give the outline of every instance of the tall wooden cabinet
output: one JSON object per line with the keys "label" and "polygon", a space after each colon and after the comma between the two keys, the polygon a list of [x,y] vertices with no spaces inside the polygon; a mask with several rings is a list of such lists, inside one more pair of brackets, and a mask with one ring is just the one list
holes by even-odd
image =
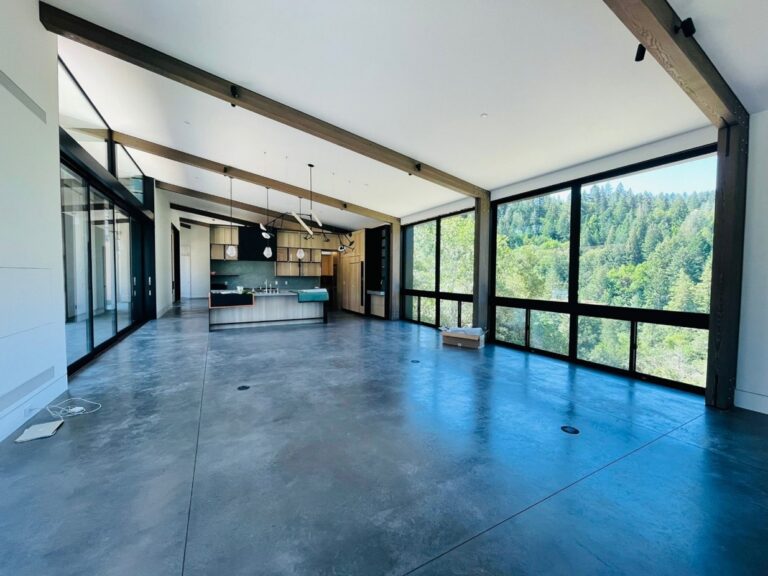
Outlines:
{"label": "tall wooden cabinet", "polygon": [[365,230],[359,230],[351,233],[351,238],[354,242],[353,248],[342,253],[340,257],[340,266],[341,270],[340,281],[341,304],[343,309],[362,314],[365,313],[366,292],[365,279]]}

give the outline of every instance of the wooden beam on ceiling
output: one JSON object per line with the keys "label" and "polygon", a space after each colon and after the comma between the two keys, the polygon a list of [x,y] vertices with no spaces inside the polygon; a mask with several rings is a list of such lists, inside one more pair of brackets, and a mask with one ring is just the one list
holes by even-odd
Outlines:
{"label": "wooden beam on ceiling", "polygon": [[[282,182],[271,178],[194,155],[119,132],[113,132],[114,141],[128,147],[178,162],[228,176],[243,181],[262,186],[300,198],[310,200],[310,191],[301,187]],[[353,213],[387,223],[399,222],[399,218],[315,192],[311,194],[314,202]]]}
{"label": "wooden beam on ceiling", "polygon": [[211,224],[183,217],[179,218],[181,224],[195,225],[197,226],[210,228]]}
{"label": "wooden beam on ceiling", "polygon": [[[196,208],[185,206],[171,202],[170,204],[170,208],[179,212],[193,214],[211,218],[221,220],[221,225],[225,225],[230,222],[244,226],[252,226],[258,223],[256,222],[245,220],[234,217],[230,218],[230,216],[204,210]],[[213,225],[219,225],[218,223]]]}
{"label": "wooden beam on ceiling", "polygon": [[[680,29],[681,20],[666,0],[603,0],[606,4],[692,100],[715,126],[722,127],[726,125],[743,124],[748,118],[748,112],[693,36],[686,37]],[[628,53],[628,66],[631,66],[631,54]]]}
{"label": "wooden beam on ceiling", "polygon": [[41,22],[47,30],[83,44],[240,107],[393,167],[470,197],[486,197],[490,194],[484,189],[422,162],[262,95],[140,43],[40,1],[39,8]]}
{"label": "wooden beam on ceiling", "polygon": [[[224,206],[229,208],[230,204],[229,199],[223,197],[202,192],[185,187],[161,181],[155,181],[155,187],[176,194]],[[285,216],[284,214],[276,211],[270,210],[233,199],[232,204],[233,208],[264,216],[269,220],[277,219]],[[281,228],[301,230],[300,226],[292,219],[287,219],[281,224]],[[340,233],[345,234],[351,231],[339,227],[324,225],[323,229],[331,233]],[[317,228],[317,223],[304,219],[307,226]]]}
{"label": "wooden beam on ceiling", "polygon": [[695,33],[686,36],[682,29],[682,20],[665,0],[604,0],[617,16],[718,129],[718,169],[716,189],[708,353],[705,397],[708,406],[726,409],[733,407],[737,377],[741,293],[742,285],[749,135],[749,113],[695,39]]}

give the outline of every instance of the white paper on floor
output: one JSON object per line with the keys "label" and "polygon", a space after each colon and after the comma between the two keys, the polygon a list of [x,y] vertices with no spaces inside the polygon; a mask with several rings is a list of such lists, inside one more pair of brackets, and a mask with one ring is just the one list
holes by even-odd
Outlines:
{"label": "white paper on floor", "polygon": [[25,442],[38,439],[50,437],[55,434],[58,429],[65,422],[62,420],[58,420],[31,426],[24,430],[24,432],[14,441],[17,443]]}

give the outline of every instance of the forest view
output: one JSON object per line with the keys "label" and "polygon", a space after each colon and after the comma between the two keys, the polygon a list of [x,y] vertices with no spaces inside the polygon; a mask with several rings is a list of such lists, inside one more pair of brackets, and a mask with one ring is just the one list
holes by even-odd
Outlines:
{"label": "forest view", "polygon": [[[708,313],[712,259],[714,208],[714,177],[711,189],[684,193],[637,191],[624,184],[621,179],[594,184],[582,190],[578,290],[580,302],[614,306]],[[569,190],[499,205],[497,231],[497,295],[531,299],[566,301],[568,297],[571,199]],[[638,327],[638,372],[703,386],[706,372],[707,331],[642,323]],[[628,368],[630,323],[625,321],[580,317],[578,328],[578,354],[580,358],[616,367]],[[548,351],[568,353],[569,317],[565,314],[532,312],[531,327],[531,345]],[[524,339],[524,315],[511,309],[497,309],[497,338],[516,343]]]}
{"label": "forest view", "polygon": [[[709,156],[583,187],[581,197],[578,294],[580,303],[686,312],[709,313],[716,157]],[[570,189],[498,205],[496,248],[496,296],[566,302],[568,298],[571,219],[571,193]],[[406,289],[472,294],[474,231],[474,212],[443,218],[440,225],[440,254],[436,254],[437,222],[431,221],[406,228]],[[637,372],[701,386],[705,384],[708,331],[646,323],[638,323]],[[629,368],[630,321],[583,317],[578,317],[578,358],[623,369]],[[567,355],[570,317],[566,314],[531,310],[531,347]],[[458,324],[458,302],[445,300],[440,301],[440,318],[436,318],[436,298],[420,297],[420,315],[417,297],[406,297],[406,317],[437,325]],[[496,307],[496,338],[521,345],[525,343],[525,309]],[[471,305],[462,303],[462,324],[471,318]],[[435,266],[440,257],[440,285],[436,285]],[[693,180],[702,185],[697,190],[690,187]]]}

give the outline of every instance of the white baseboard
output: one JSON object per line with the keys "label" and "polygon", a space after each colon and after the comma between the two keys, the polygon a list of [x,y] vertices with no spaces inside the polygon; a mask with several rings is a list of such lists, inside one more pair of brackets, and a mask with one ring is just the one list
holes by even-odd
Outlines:
{"label": "white baseboard", "polygon": [[768,414],[768,396],[742,390],[737,388],[735,392],[735,404],[737,407],[746,409],[766,414]]}
{"label": "white baseboard", "polygon": [[52,402],[56,398],[67,390],[67,376],[63,375],[33,392],[13,405],[0,416],[0,441],[11,435],[26,422]]}

